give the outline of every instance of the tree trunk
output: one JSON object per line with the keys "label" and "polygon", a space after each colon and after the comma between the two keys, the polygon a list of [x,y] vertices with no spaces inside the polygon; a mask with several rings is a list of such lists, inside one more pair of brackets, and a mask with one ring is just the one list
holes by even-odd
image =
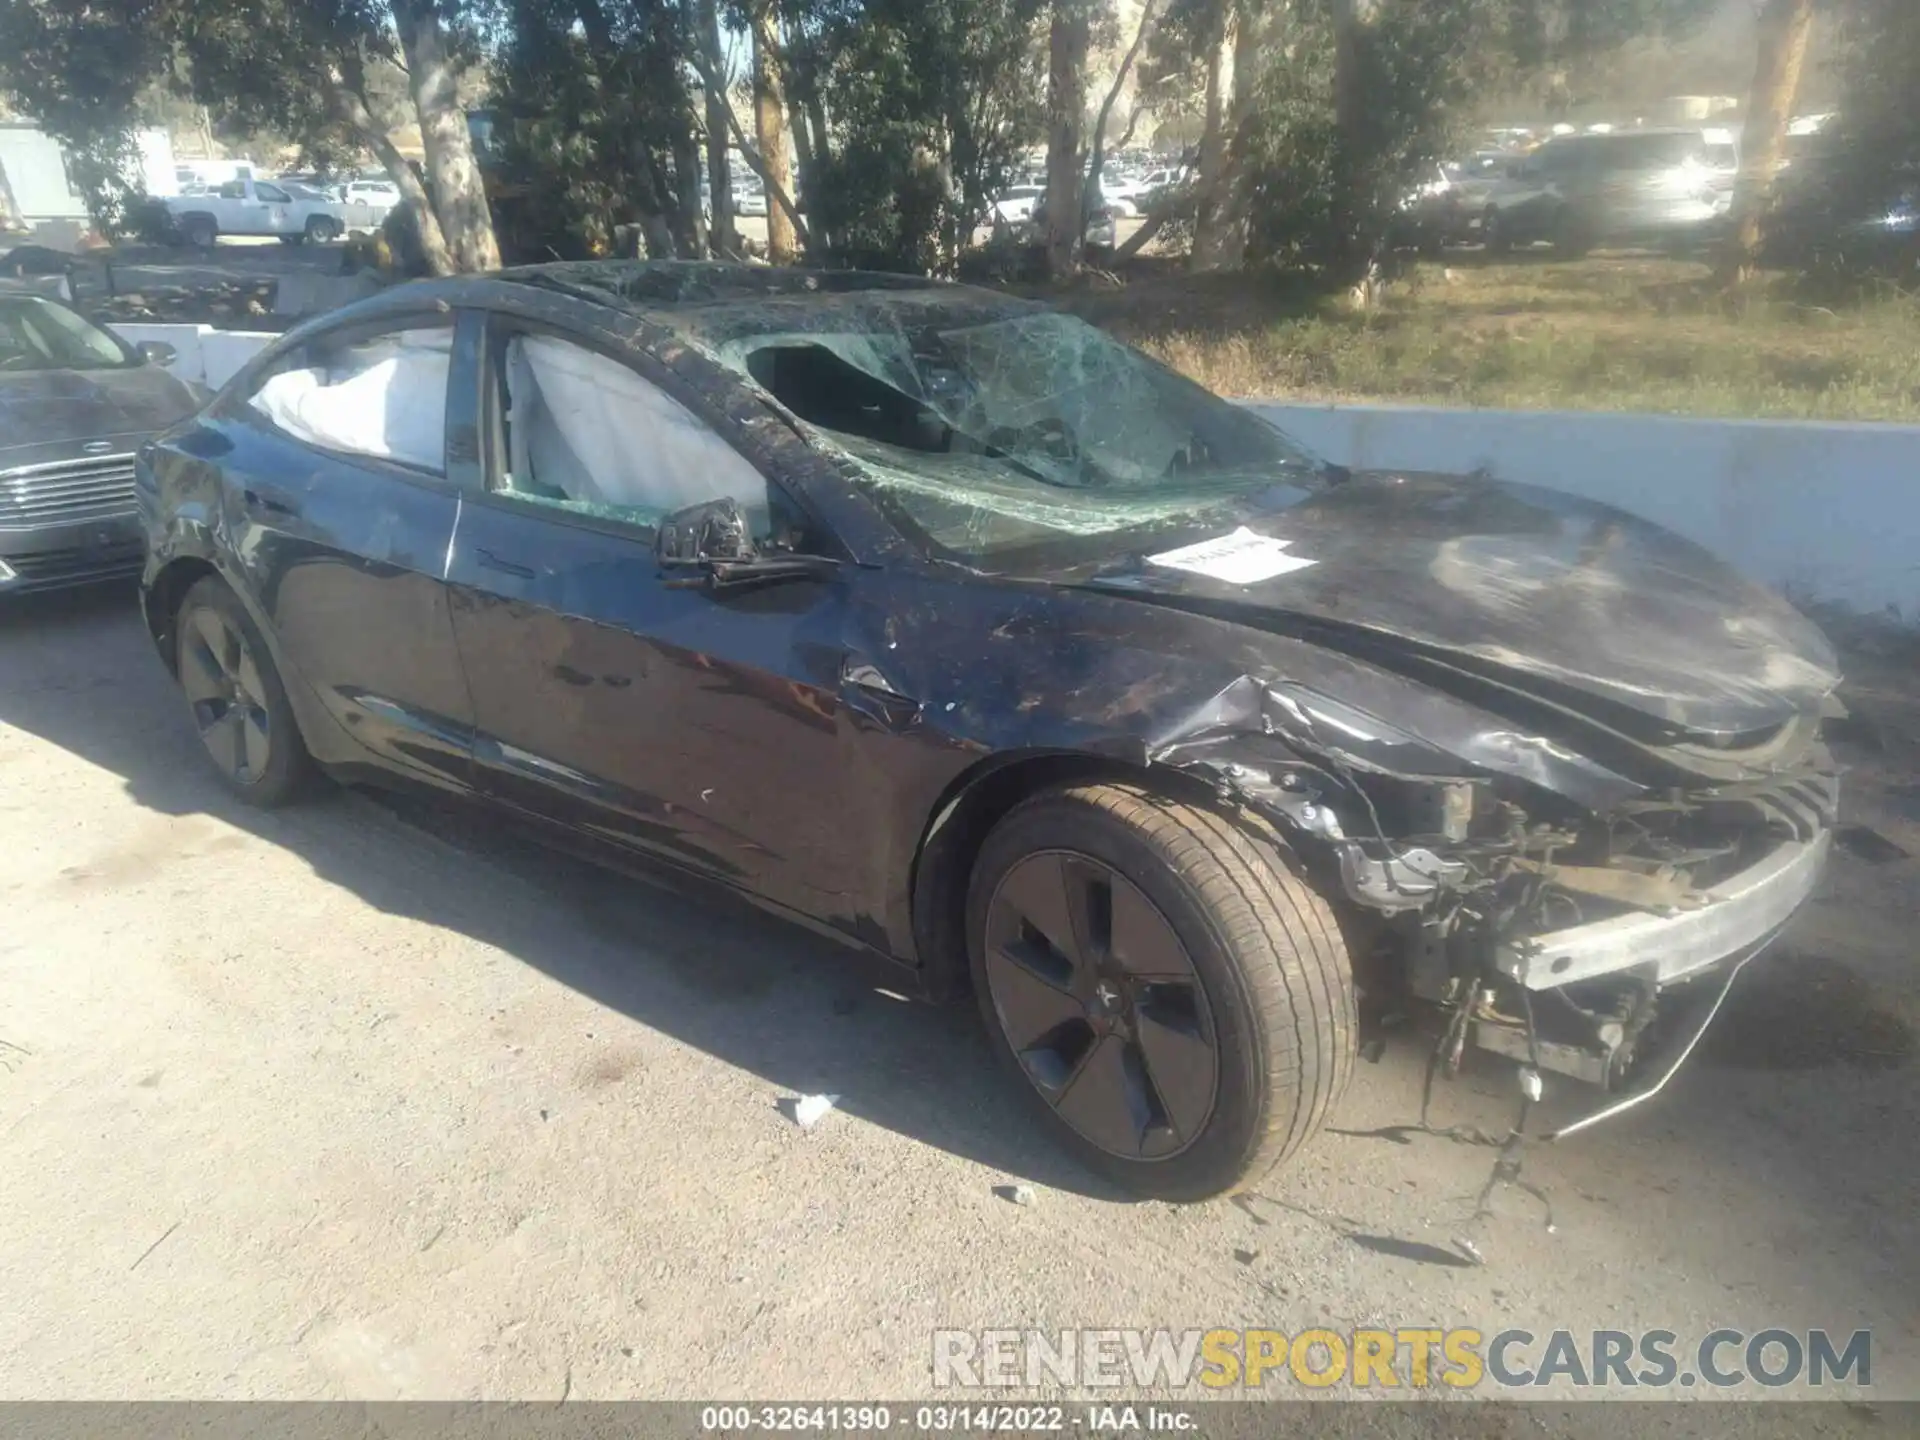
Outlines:
{"label": "tree trunk", "polygon": [[1363,27],[1371,14],[1371,0],[1332,0],[1335,49],[1335,112],[1337,139],[1335,148],[1331,221],[1332,257],[1337,279],[1344,283],[1361,279],[1373,257],[1364,254],[1360,233],[1362,205],[1360,191],[1365,146],[1364,131],[1368,115],[1368,97],[1366,93]]}
{"label": "tree trunk", "polygon": [[1195,270],[1217,269],[1223,264],[1224,188],[1228,151],[1225,108],[1225,77],[1228,0],[1212,0],[1213,10],[1208,23],[1205,106],[1196,177],[1197,208],[1191,266]]}
{"label": "tree trunk", "polygon": [[[1085,186],[1089,195],[1100,195],[1104,164],[1106,135],[1114,106],[1154,25],[1157,0],[1144,0],[1136,33],[1118,68],[1099,109],[1093,131]],[[1140,109],[1136,107],[1122,146],[1130,140]]]}
{"label": "tree trunk", "polygon": [[[723,257],[739,255],[739,243],[735,225],[729,154],[728,108],[725,95],[703,77],[704,108],[707,137],[707,169],[711,201],[710,242],[715,253]],[[706,60],[702,75],[723,75],[725,67],[724,50],[716,0],[699,0],[697,43]]]}
{"label": "tree trunk", "polygon": [[1743,124],[1741,155],[1732,208],[1732,228],[1719,264],[1719,280],[1728,287],[1744,283],[1757,265],[1764,234],[1765,215],[1784,154],[1785,143],[1814,20],[1813,0],[1768,0],[1760,16],[1757,63]]}
{"label": "tree trunk", "polygon": [[1087,220],[1082,193],[1082,137],[1086,104],[1086,71],[1090,37],[1090,15],[1087,0],[1052,0],[1049,52],[1049,136],[1046,199],[1046,262],[1049,275],[1058,280],[1079,270]]}
{"label": "tree trunk", "polygon": [[403,201],[412,212],[423,265],[434,275],[451,275],[458,269],[437,215],[419,175],[394,144],[385,126],[375,117],[364,97],[340,86],[333,95],[334,108],[374,154],[393,181]]}
{"label": "tree trunk", "polygon": [[[756,141],[767,184],[792,194],[779,44],[772,0],[752,0],[750,15],[752,43],[752,83],[755,111]],[[773,264],[791,264],[796,257],[795,229],[791,218],[769,193],[767,209],[768,259]]]}
{"label": "tree trunk", "polygon": [[700,184],[702,166],[700,145],[689,114],[682,119],[673,136],[674,177],[678,188],[678,237],[681,255],[690,258],[704,258],[710,253],[707,221],[703,212]]}
{"label": "tree trunk", "polygon": [[457,76],[450,59],[435,0],[397,0],[392,9],[409,71],[409,86],[420,127],[435,208],[454,267],[463,272],[495,270],[501,263],[488,198],[474,153],[464,111],[457,94]]}

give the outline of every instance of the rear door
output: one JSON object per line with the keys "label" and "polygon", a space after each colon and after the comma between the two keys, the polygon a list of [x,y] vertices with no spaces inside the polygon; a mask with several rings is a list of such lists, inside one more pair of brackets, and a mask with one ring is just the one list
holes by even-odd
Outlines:
{"label": "rear door", "polygon": [[472,717],[451,623],[444,572],[459,513],[458,485],[448,477],[446,424],[453,332],[451,316],[439,314],[336,329],[284,354],[217,413],[214,433],[195,438],[224,476],[225,523],[244,587],[262,610],[282,655],[332,723],[310,739],[322,757],[339,763],[369,758],[442,784],[467,785]]}
{"label": "rear door", "polygon": [[712,429],[704,402],[651,358],[625,351],[606,333],[544,328],[494,316],[482,352],[486,492],[467,503],[450,560],[454,620],[476,713],[476,783],[503,802],[625,851],[661,859],[824,919],[849,911],[840,700],[845,593],[837,580],[801,580],[727,596],[663,575],[652,553],[657,524],[670,511],[727,496],[739,503],[757,540],[779,532],[794,550],[829,552],[832,544],[784,490]]}

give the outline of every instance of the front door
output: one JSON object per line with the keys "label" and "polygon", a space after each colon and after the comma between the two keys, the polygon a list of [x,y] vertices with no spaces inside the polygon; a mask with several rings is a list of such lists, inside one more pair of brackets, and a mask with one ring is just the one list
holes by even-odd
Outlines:
{"label": "front door", "polygon": [[739,503],[756,535],[801,533],[807,524],[790,498],[687,408],[612,353],[496,320],[486,341],[487,492],[466,504],[450,561],[455,626],[476,712],[476,781],[499,799],[630,852],[665,860],[830,922],[850,912],[838,814],[844,770],[838,708],[843,591],[835,580],[802,580],[728,596],[672,583],[653,559],[654,527],[668,512],[728,495]]}

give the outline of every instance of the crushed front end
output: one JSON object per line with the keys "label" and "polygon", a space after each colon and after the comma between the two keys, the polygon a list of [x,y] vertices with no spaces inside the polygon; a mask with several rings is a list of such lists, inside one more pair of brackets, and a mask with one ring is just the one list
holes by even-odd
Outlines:
{"label": "crushed front end", "polygon": [[1573,719],[1550,734],[1479,728],[1463,743],[1462,711],[1441,701],[1408,724],[1282,684],[1256,685],[1210,717],[1220,725],[1169,746],[1161,757],[1212,783],[1221,798],[1266,826],[1347,901],[1371,953],[1356,956],[1363,988],[1432,1003],[1445,1017],[1433,1068],[1456,1071],[1471,1046],[1513,1059],[1536,1099],[1543,1071],[1571,1077],[1602,1092],[1585,1114],[1553,1133],[1568,1135],[1657,1093],[1692,1051],[1741,968],[1773,940],[1813,892],[1827,862],[1837,805],[1837,774],[1818,732],[1831,700],[1756,732],[1706,737],[1678,732],[1638,739]]}

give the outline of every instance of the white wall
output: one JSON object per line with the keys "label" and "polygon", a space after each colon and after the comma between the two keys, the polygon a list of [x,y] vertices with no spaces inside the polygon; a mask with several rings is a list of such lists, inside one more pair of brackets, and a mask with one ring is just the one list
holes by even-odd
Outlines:
{"label": "white wall", "polygon": [[[0,154],[22,216],[28,223],[66,219],[87,224],[90,218],[83,199],[73,187],[60,144],[28,122],[0,123]],[[128,179],[141,185],[152,195],[177,193],[171,142],[165,129],[150,128],[137,132],[138,160],[128,171]]]}
{"label": "white wall", "polygon": [[1805,598],[1839,603],[1863,611],[1891,611],[1920,623],[1920,426],[1691,419],[1575,412],[1515,412],[1248,402],[1325,459],[1354,467],[1465,472],[1484,467],[1500,479],[1534,484],[1613,504],[1693,539],[1756,578]]}
{"label": "white wall", "polygon": [[181,379],[216,389],[226,384],[256,353],[279,337],[269,332],[222,331],[202,325],[129,322],[113,324],[110,328],[130,343],[156,340],[173,346],[177,356],[168,369]]}
{"label": "white wall", "polygon": [[[1716,420],[1574,412],[1524,412],[1246,402],[1325,459],[1354,467],[1467,472],[1484,468],[1498,478],[1543,486],[1612,504],[1693,539],[1755,578],[1805,597],[1920,622],[1920,426]],[[175,374],[218,389],[276,335],[183,325],[125,324],[113,327],[129,341],[162,340],[176,347]]]}
{"label": "white wall", "polygon": [[72,188],[60,146],[52,138],[28,124],[0,124],[0,162],[3,162],[22,218],[29,222],[64,219],[84,221],[89,217],[82,197]]}

